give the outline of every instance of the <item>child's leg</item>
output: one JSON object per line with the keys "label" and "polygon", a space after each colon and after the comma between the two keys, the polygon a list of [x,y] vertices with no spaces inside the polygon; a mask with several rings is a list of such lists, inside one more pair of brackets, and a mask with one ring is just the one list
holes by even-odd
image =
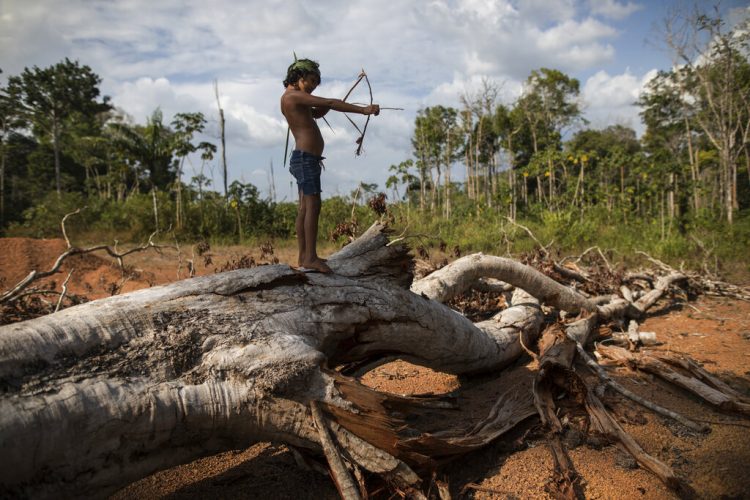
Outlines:
{"label": "child's leg", "polygon": [[302,190],[299,190],[299,199],[298,212],[295,226],[298,245],[298,265],[301,266],[305,259],[306,242],[305,233],[306,204]]}
{"label": "child's leg", "polygon": [[314,195],[304,195],[305,211],[304,225],[305,251],[303,266],[327,273],[333,272],[324,261],[318,257],[316,249],[317,238],[319,217],[321,205],[321,198],[319,193]]}

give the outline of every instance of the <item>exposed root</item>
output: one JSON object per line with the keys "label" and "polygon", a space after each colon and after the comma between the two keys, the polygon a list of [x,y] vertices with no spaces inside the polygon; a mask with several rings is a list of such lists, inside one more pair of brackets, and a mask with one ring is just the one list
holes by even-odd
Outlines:
{"label": "exposed root", "polygon": [[563,430],[563,426],[558,417],[558,409],[555,403],[555,394],[565,391],[568,395],[564,400],[577,402],[585,409],[592,429],[604,435],[621,446],[627,451],[645,468],[652,472],[671,488],[680,492],[687,491],[687,486],[674,473],[670,467],[645,452],[637,442],[623,429],[606,409],[594,392],[573,369],[573,363],[580,344],[562,334],[558,327],[549,328],[542,337],[541,346],[542,357],[539,372],[534,385],[535,400],[542,422],[549,428],[552,435],[550,443],[556,466],[552,486],[557,488],[557,492],[568,497],[576,491],[576,475],[567,461],[567,455],[562,444],[559,440],[559,435]]}

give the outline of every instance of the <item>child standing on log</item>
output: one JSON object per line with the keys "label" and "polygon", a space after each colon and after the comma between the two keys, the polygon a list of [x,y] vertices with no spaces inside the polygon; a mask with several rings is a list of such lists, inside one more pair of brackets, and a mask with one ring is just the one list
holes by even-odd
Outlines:
{"label": "child standing on log", "polygon": [[350,104],[338,99],[313,96],[312,93],[321,81],[319,64],[309,59],[298,59],[288,68],[286,78],[283,83],[285,90],[281,98],[281,110],[287,121],[295,142],[295,146],[290,159],[290,171],[297,181],[299,196],[299,206],[296,221],[296,231],[299,252],[298,263],[300,267],[326,273],[332,272],[325,260],[317,255],[316,244],[321,203],[321,184],[320,179],[323,159],[324,143],[321,133],[315,119],[322,118],[331,109],[341,112],[378,116],[380,109],[379,105],[359,106]]}

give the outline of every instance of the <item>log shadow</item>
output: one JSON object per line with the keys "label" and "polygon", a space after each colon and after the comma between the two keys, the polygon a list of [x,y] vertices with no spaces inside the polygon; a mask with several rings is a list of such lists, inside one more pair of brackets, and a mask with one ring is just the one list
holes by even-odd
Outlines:
{"label": "log shadow", "polygon": [[[335,500],[339,497],[331,479],[327,476],[311,470],[305,470],[296,463],[292,451],[283,445],[272,443],[258,443],[245,452],[240,452],[250,456],[236,465],[218,474],[184,485],[170,494],[158,497],[171,500],[202,499],[234,499],[238,498],[249,499],[310,499]],[[231,461],[232,457],[225,453],[204,459],[211,462],[210,468],[221,468],[220,463],[225,456]],[[253,453],[255,447],[259,449],[257,453]],[[238,452],[228,452],[236,455]],[[203,464],[197,466],[204,468]]]}
{"label": "log shadow", "polygon": [[[530,418],[518,425],[492,444],[468,454],[460,459],[452,461],[439,469],[437,473],[438,479],[444,476],[450,478],[449,488],[452,498],[474,498],[478,492],[472,489],[467,485],[481,484],[484,480],[497,474],[504,464],[512,455],[529,447],[529,441],[534,445],[544,446],[545,441],[539,426],[539,418]],[[519,498],[509,493],[505,498],[512,499]]]}
{"label": "log shadow", "polygon": [[671,302],[660,307],[654,307],[649,310],[646,316],[648,318],[665,316],[671,313],[683,311],[684,309],[685,302]]}

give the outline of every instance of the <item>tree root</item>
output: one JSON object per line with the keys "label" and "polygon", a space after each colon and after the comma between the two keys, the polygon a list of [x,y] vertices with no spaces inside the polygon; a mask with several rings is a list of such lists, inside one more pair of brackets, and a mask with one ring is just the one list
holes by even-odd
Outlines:
{"label": "tree root", "polygon": [[705,433],[710,431],[710,427],[704,424],[697,423],[678,413],[663,407],[638,395],[627,389],[609,377],[603,369],[585,350],[580,343],[576,343],[576,347],[578,354],[587,366],[592,369],[603,382],[609,387],[635,402],[658,414],[675,420],[690,429],[697,432]]}

